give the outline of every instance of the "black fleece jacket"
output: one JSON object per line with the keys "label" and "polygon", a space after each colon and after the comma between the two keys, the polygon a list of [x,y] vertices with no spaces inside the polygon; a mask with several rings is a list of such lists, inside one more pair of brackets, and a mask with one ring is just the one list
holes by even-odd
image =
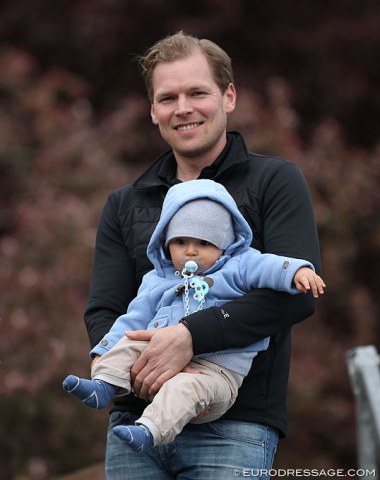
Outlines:
{"label": "black fleece jacket", "polygon": [[[257,289],[225,305],[221,308],[213,307],[190,315],[187,320],[192,336],[194,354],[246,346],[268,336],[272,338],[268,350],[260,353],[254,360],[251,370],[240,388],[237,401],[222,419],[262,423],[277,428],[283,437],[287,430],[286,396],[291,352],[291,326],[314,314],[315,302],[311,294],[292,295],[265,289]],[[91,347],[98,343],[118,316],[126,312],[129,303],[135,296],[143,275],[152,268],[146,256],[146,248],[159,217],[164,196],[171,185],[179,181],[175,179],[176,163],[173,155],[171,151],[162,155],[136,182],[111,193],[104,207],[98,228],[91,286],[85,317]],[[226,147],[213,164],[202,171],[199,178],[209,178],[222,183],[233,197],[253,232],[253,247],[261,251],[309,260],[319,272],[319,248],[313,209],[305,179],[297,166],[283,159],[248,153],[242,137],[238,132],[229,132]],[[114,409],[141,413],[146,403],[130,394],[115,401]]]}

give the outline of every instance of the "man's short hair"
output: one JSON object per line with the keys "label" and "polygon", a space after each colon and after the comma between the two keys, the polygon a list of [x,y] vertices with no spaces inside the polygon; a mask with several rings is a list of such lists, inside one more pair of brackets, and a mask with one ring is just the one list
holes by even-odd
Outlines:
{"label": "man's short hair", "polygon": [[233,83],[233,72],[230,58],[224,50],[213,42],[207,39],[201,39],[180,31],[175,34],[168,36],[160,40],[147,50],[144,56],[140,57],[139,61],[150,101],[153,102],[153,75],[156,65],[160,63],[167,63],[184,58],[199,50],[204,54],[211,68],[214,79],[223,94],[231,83]]}

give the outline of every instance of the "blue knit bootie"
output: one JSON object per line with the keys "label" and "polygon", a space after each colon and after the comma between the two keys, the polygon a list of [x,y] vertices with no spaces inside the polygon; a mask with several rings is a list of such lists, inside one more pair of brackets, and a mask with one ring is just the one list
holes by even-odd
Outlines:
{"label": "blue knit bootie", "polygon": [[63,388],[68,392],[82,401],[86,405],[92,408],[101,409],[106,407],[116,392],[117,387],[101,380],[92,380],[82,379],[74,375],[70,375],[63,381]]}
{"label": "blue knit bootie", "polygon": [[120,425],[113,428],[113,432],[114,432],[116,436],[128,444],[133,451],[138,452],[143,452],[147,450],[153,446],[153,437],[151,433],[148,428],[143,425],[130,426]]}

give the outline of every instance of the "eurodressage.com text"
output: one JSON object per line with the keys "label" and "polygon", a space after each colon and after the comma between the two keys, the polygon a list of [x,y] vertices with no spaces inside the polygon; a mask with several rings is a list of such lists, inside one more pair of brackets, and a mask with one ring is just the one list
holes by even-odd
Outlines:
{"label": "eurodressage.com text", "polygon": [[376,477],[376,469],[350,469],[346,470],[342,469],[272,469],[268,470],[264,469],[243,469],[241,470],[235,470],[234,475],[236,477],[258,477],[267,476],[272,478],[281,477],[317,477],[321,478],[326,477],[331,478],[338,477],[340,478],[345,477],[351,478]]}

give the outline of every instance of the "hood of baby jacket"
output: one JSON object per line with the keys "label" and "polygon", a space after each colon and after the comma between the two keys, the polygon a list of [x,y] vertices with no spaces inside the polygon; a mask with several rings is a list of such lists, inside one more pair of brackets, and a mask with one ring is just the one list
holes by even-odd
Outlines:
{"label": "hood of baby jacket", "polygon": [[[218,202],[228,209],[232,216],[234,229],[235,240],[225,251],[215,266],[215,268],[219,268],[229,259],[233,256],[239,254],[248,249],[252,242],[252,232],[247,222],[239,211],[233,198],[227,191],[224,186],[212,180],[204,179],[193,180],[177,184],[169,189],[164,201],[161,214],[160,219],[153,233],[148,246],[147,251],[148,258],[152,263],[158,275],[164,276],[164,268],[173,266],[168,251],[164,246],[167,226],[172,217],[182,206],[190,201],[198,199],[209,199]],[[207,271],[211,273],[214,267]]]}

